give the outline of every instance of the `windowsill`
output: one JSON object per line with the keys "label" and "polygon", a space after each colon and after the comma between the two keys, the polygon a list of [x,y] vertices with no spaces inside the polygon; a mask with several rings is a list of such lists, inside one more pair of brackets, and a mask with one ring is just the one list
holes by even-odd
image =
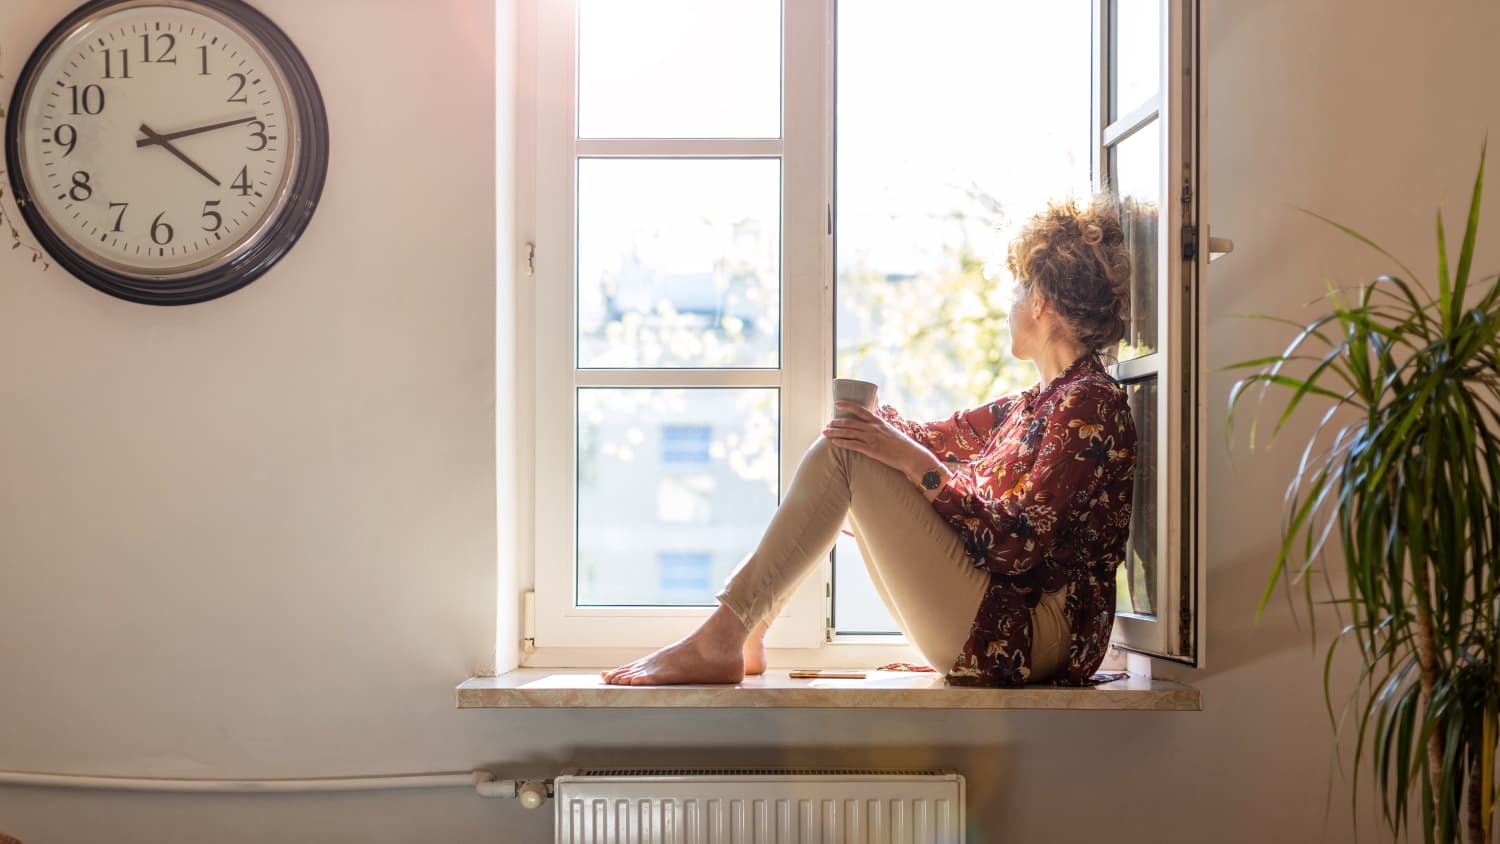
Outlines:
{"label": "windowsill", "polygon": [[1171,680],[1133,677],[1092,687],[1066,688],[1043,685],[1014,689],[1000,689],[948,686],[941,676],[927,673],[868,671],[866,680],[791,679],[786,670],[773,670],[738,684],[653,687],[605,686],[596,671],[586,669],[519,669],[500,676],[471,678],[456,688],[457,708],[780,708],[1011,709],[1198,711],[1202,709],[1199,689]]}

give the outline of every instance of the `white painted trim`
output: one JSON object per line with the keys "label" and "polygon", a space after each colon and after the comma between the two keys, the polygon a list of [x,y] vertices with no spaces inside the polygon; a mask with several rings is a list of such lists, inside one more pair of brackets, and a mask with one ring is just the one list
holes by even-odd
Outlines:
{"label": "white painted trim", "polygon": [[1116,380],[1124,382],[1139,380],[1150,376],[1158,372],[1161,367],[1161,358],[1159,353],[1153,353],[1121,362],[1108,367],[1109,372]]}
{"label": "white painted trim", "polygon": [[1115,146],[1149,124],[1158,117],[1160,110],[1160,95],[1152,97],[1124,117],[1105,127],[1102,136],[1102,142],[1105,147]]}
{"label": "white painted trim", "polygon": [[[782,320],[782,382],[781,481],[784,494],[804,453],[819,437],[832,408],[833,342],[833,257],[829,215],[832,204],[833,16],[834,0],[783,1],[783,128],[787,150],[783,161]],[[804,648],[823,644],[827,621],[825,597],[832,572],[831,559],[825,559],[783,606],[791,625],[783,624],[785,638],[768,636],[768,645]]]}
{"label": "white painted trim", "polygon": [[1194,630],[1192,664],[1199,669],[1205,667],[1207,619],[1207,530],[1208,461],[1207,367],[1204,354],[1207,320],[1207,273],[1210,259],[1208,219],[1204,216],[1202,199],[1206,194],[1206,169],[1201,165],[1206,112],[1202,98],[1204,65],[1201,49],[1201,9],[1198,0],[1184,0],[1183,38],[1187,69],[1183,82],[1188,114],[1192,115],[1191,125],[1186,127],[1187,149],[1190,154],[1189,171],[1193,186],[1190,222],[1200,233],[1196,268],[1189,284],[1184,286],[1191,292],[1196,317],[1193,321],[1194,340],[1192,354],[1189,358],[1190,376],[1195,380],[1193,421],[1196,435],[1193,444],[1192,530],[1191,559],[1183,564],[1190,565],[1195,596],[1193,611]]}
{"label": "white painted trim", "polygon": [[522,558],[518,536],[518,503],[524,497],[517,470],[521,448],[516,429],[518,420],[512,410],[516,405],[518,361],[525,359],[516,341],[516,326],[524,321],[517,310],[518,288],[530,281],[524,277],[524,244],[518,236],[520,218],[518,136],[520,76],[528,59],[516,34],[521,15],[515,0],[498,0],[495,7],[496,69],[496,175],[495,180],[496,222],[495,382],[494,386],[497,558],[495,649],[491,670],[500,674],[518,667],[521,629],[518,581]]}
{"label": "white painted trim", "polygon": [[653,157],[774,158],[784,154],[784,143],[780,138],[760,140],[720,139],[582,139],[576,140],[576,153],[581,157]]}
{"label": "white painted trim", "polygon": [[1092,93],[1091,126],[1093,141],[1090,145],[1091,163],[1091,176],[1096,192],[1106,181],[1107,158],[1105,154],[1106,148],[1102,140],[1103,128],[1109,124],[1108,103],[1108,87],[1110,76],[1109,57],[1109,21],[1107,5],[1110,0],[1092,0],[1092,48],[1091,52],[1093,76]]}
{"label": "white painted trim", "polygon": [[731,370],[697,369],[654,370],[638,369],[580,369],[573,373],[573,384],[577,387],[630,387],[683,388],[706,387],[752,387],[773,388],[780,387],[784,379],[780,370],[772,368]]}

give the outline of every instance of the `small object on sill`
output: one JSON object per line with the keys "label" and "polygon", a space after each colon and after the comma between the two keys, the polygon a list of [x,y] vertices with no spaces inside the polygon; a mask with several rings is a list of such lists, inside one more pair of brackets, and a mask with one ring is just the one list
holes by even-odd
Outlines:
{"label": "small object on sill", "polygon": [[793,679],[855,679],[862,680],[868,676],[863,672],[841,672],[812,669],[813,670],[791,670],[789,676]]}
{"label": "small object on sill", "polygon": [[1101,672],[1091,675],[1090,680],[1090,684],[1096,684],[1119,681],[1130,678],[1130,673],[1123,671],[1119,672]]}
{"label": "small object on sill", "polygon": [[876,670],[885,671],[913,672],[926,673],[937,673],[931,666],[902,662],[896,662],[881,666]]}

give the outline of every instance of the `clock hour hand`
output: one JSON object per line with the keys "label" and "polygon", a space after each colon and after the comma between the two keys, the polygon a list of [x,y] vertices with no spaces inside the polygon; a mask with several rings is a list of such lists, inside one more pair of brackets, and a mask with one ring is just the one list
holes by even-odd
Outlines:
{"label": "clock hour hand", "polygon": [[253,122],[257,120],[255,114],[247,117],[179,131],[165,134],[158,134],[152,133],[147,137],[137,139],[136,143],[138,148],[150,145],[160,145],[168,141],[232,126]]}
{"label": "clock hour hand", "polygon": [[140,124],[140,130],[146,137],[145,143],[138,142],[138,147],[148,145],[159,145],[209,180],[216,187],[220,187],[221,183],[198,164],[184,154],[165,137],[151,130],[145,123]]}

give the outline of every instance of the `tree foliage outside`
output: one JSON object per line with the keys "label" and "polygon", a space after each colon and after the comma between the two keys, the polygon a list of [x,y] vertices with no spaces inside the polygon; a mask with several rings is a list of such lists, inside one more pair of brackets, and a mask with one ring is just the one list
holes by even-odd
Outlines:
{"label": "tree foliage outside", "polygon": [[945,419],[956,410],[970,408],[1022,388],[1036,380],[1032,364],[1011,358],[1008,319],[1012,281],[1003,263],[1009,235],[1004,207],[992,196],[973,186],[966,191],[969,205],[946,214],[948,236],[942,247],[942,261],[916,274],[893,277],[857,257],[847,267],[839,267],[838,290],[839,311],[837,369],[840,375],[873,381],[881,385],[881,401],[897,407],[905,417],[917,420]]}

